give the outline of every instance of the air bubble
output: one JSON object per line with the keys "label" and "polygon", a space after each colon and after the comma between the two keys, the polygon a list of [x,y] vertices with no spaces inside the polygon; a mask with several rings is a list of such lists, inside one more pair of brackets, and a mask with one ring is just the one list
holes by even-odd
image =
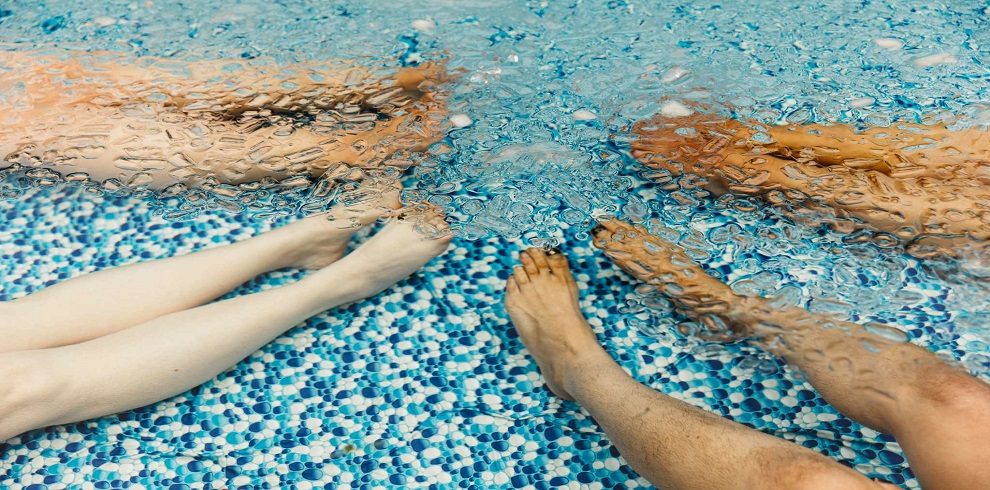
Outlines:
{"label": "air bubble", "polygon": [[582,121],[588,121],[596,119],[597,115],[592,112],[587,110],[582,109],[573,112],[572,115],[575,120]]}
{"label": "air bubble", "polygon": [[876,103],[876,99],[872,97],[862,97],[851,100],[849,106],[855,108],[862,108],[870,106]]}
{"label": "air bubble", "polygon": [[684,117],[693,114],[693,111],[683,104],[677,101],[666,101],[661,105],[660,112],[667,117]]}
{"label": "air bubble", "polygon": [[455,114],[450,117],[450,120],[453,125],[458,128],[462,128],[470,126],[473,122],[471,118],[465,114]]}
{"label": "air bubble", "polygon": [[673,83],[684,78],[688,75],[688,71],[682,67],[678,66],[671,67],[662,77],[661,80],[664,83]]}
{"label": "air bubble", "polygon": [[417,19],[412,22],[412,27],[416,30],[422,32],[428,33],[435,29],[436,25],[432,20],[426,19]]}
{"label": "air bubble", "polygon": [[900,50],[904,46],[903,42],[897,39],[893,38],[879,38],[874,40],[874,43],[881,48],[894,51],[895,50]]}
{"label": "air bubble", "polygon": [[937,53],[939,54],[934,54],[917,58],[914,61],[914,65],[918,67],[930,67],[934,66],[958,63],[959,60],[954,55],[946,53]]}

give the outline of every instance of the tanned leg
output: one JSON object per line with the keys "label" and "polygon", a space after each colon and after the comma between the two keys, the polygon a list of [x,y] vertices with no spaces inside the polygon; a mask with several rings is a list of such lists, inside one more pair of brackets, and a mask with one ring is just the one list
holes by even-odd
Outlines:
{"label": "tanned leg", "polygon": [[[852,217],[909,245],[913,254],[920,256],[954,254],[953,249],[983,245],[990,240],[990,144],[988,133],[977,130],[954,132],[939,126],[908,126],[877,128],[859,134],[846,127],[802,126],[764,127],[704,114],[673,118],[658,117],[637,124],[633,131],[639,136],[632,146],[634,156],[669,177],[685,173],[706,177],[711,192],[762,196],[775,204],[799,208],[829,207],[841,217]],[[856,225],[846,220],[842,226]]]}
{"label": "tanned leg", "polygon": [[346,167],[406,166],[410,152],[421,151],[440,137],[445,108],[434,91],[445,75],[437,64],[401,70],[392,76],[375,78],[364,68],[318,64],[263,68],[227,61],[189,63],[179,74],[161,67],[170,61],[149,59],[127,60],[120,56],[73,53],[70,61],[29,57],[19,53],[0,53],[0,61],[16,68],[5,76],[8,96],[0,99],[0,159],[27,167],[50,167],[79,179],[89,177],[99,182],[114,178],[131,187],[164,188],[171,184],[236,183],[253,182],[266,177],[281,179],[297,175],[319,176]]}
{"label": "tanned leg", "polygon": [[506,307],[527,349],[536,359],[550,389],[561,398],[575,401],[590,412],[625,458],[642,476],[663,489],[729,489],[736,490],[777,488],[800,489],[867,489],[881,487],[855,472],[807,449],[742,426],[650,389],[633,380],[601,347],[579,308],[577,287],[563,254],[531,249],[521,255],[522,265],[516,268],[506,287]]}
{"label": "tanned leg", "polygon": [[595,244],[623,269],[666,294],[685,314],[717,324],[726,325],[739,335],[751,337],[801,370],[826,400],[847,416],[877,430],[894,435],[903,448],[914,472],[926,489],[981,489],[990,481],[990,468],[985,464],[990,458],[985,442],[990,435],[990,386],[967,374],[947,365],[927,350],[893,338],[896,330],[881,326],[867,328],[795,308],[776,308],[762,298],[740,296],[692,262],[678,246],[650,234],[645,230],[619,221],[608,221],[595,233]]}

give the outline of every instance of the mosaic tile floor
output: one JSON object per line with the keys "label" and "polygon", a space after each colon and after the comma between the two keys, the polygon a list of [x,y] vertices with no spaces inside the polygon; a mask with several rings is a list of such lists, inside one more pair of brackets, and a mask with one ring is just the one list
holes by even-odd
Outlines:
{"label": "mosaic tile floor", "polygon": [[[456,240],[447,254],[410,279],[371,300],[315,317],[213,380],[185,394],[145,408],[97,420],[31,432],[0,447],[0,486],[13,489],[74,488],[631,488],[650,486],[629,468],[586,413],[573,404],[559,402],[544,387],[534,363],[523,350],[501,306],[501,289],[519,246],[497,238],[473,242]],[[698,345],[668,333],[636,329],[638,314],[620,311],[636,285],[587,245],[572,238],[569,252],[581,286],[582,306],[606,347],[635,377],[679,398],[825,453],[866,473],[913,488],[917,486],[897,445],[888,437],[862,427],[836,413],[813,390],[775,362],[753,360],[741,345]],[[35,195],[0,203],[0,258],[4,299],[14,298],[84,272],[236,241],[265,229],[268,223],[211,213],[188,222],[170,223],[151,216],[147,204],[134,200],[29,193]],[[296,279],[299,273],[286,271],[259,278],[233,294],[243,294]]]}
{"label": "mosaic tile floor", "polygon": [[[662,110],[661,102],[681,99],[732,107],[737,117],[773,122],[841,122],[877,126],[951,112],[974,124],[987,122],[985,68],[989,43],[983,9],[932,2],[705,2],[660,7],[625,1],[298,2],[240,1],[218,10],[211,1],[160,2],[123,0],[12,1],[0,6],[3,40],[23,47],[120,50],[136,55],[200,59],[273,59],[283,63],[340,58],[387,66],[449,56],[450,68],[465,71],[450,100],[450,111],[474,122],[449,133],[448,147],[413,172],[423,197],[471,218],[462,232],[542,233],[561,229],[582,288],[582,306],[606,347],[636,378],[671,395],[817,450],[874,477],[918,488],[896,443],[839,415],[782,364],[743,345],[706,345],[672,333],[675,321],[644,306],[633,282],[595,252],[579,230],[565,231],[626,193],[628,164],[620,135],[635,122]],[[521,246],[517,240],[456,240],[450,251],[419,274],[371,300],[313,318],[214,380],[184,395],[117,416],[29,433],[0,446],[0,488],[629,488],[650,486],[634,474],[584,411],[550,396],[501,308],[503,282]],[[708,267],[748,292],[782,294],[814,310],[899,325],[917,342],[990,378],[986,293],[937,284],[910,260],[813,230],[745,216],[730,224],[717,222],[727,216],[682,191],[616,204],[626,215],[659,218],[692,242]],[[174,224],[152,216],[148,202],[31,191],[0,203],[0,299],[12,299],[86,272],[233,242],[266,230],[271,224],[216,212]],[[233,294],[277,286],[300,276],[291,270],[258,278]],[[501,204],[480,194],[499,191]],[[788,24],[771,14],[784,8]]]}

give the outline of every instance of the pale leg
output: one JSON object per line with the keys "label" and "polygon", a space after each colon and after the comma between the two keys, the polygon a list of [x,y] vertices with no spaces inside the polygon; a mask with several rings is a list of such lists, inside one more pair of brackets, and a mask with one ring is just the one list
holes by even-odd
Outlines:
{"label": "pale leg", "polygon": [[392,224],[348,256],[294,284],[163,316],[140,325],[82,343],[62,347],[0,354],[0,441],[34,428],[82,420],[142,406],[180,393],[208,380],[292,327],[321,311],[374,295],[415,271],[446,248],[448,238],[427,239],[415,230],[416,224],[406,221]]}
{"label": "pale leg", "polygon": [[[194,307],[213,300],[259,274],[286,267],[320,268],[343,256],[350,238],[360,226],[371,222],[388,210],[398,206],[397,190],[391,189],[367,202],[356,203],[352,206],[337,206],[327,214],[310,217],[242,242],[177,257],[129,265],[81,276],[8,303],[0,303],[0,352],[45,348],[78,343],[142,323],[166,314]],[[327,221],[328,216],[336,217],[336,221]]]}

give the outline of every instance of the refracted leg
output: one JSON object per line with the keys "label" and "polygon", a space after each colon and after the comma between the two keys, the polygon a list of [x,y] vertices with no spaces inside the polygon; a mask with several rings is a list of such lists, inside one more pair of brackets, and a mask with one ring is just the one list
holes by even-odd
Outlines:
{"label": "refracted leg", "polygon": [[253,182],[265,177],[284,178],[299,175],[319,176],[337,167],[405,166],[409,152],[420,151],[439,138],[445,108],[434,90],[444,77],[441,65],[427,65],[376,78],[363,68],[322,65],[259,68],[236,62],[191,63],[178,74],[158,66],[167,61],[143,59],[129,62],[118,56],[83,66],[79,60],[28,59],[22,54],[2,53],[0,61],[19,68],[5,77],[10,95],[0,99],[5,119],[0,128],[0,158],[27,167],[51,166],[66,174],[88,175],[99,182],[113,177],[128,186],[162,188],[174,183],[199,184],[212,178],[223,183]]}
{"label": "refracted leg", "polygon": [[81,276],[8,303],[0,303],[0,352],[47,348],[78,343],[134,326],[164,315],[201,305],[213,300],[261,273],[287,267],[322,268],[342,257],[353,234],[382,215],[399,207],[398,189],[364,189],[370,194],[364,201],[338,205],[327,213],[313,216],[239,243],[214,248],[183,256],[128,265]]}
{"label": "refracted leg", "polygon": [[990,468],[984,464],[990,457],[985,442],[990,435],[990,386],[947,365],[927,350],[897,339],[896,330],[882,326],[865,327],[814,314],[799,308],[779,308],[763,298],[738,296],[724,284],[710,276],[688,258],[679,247],[636,227],[616,221],[609,221],[595,234],[595,244],[623,269],[669,296],[682,311],[711,325],[727,327],[741,336],[751,337],[801,370],[826,400],[844,414],[874,429],[894,435],[903,448],[915,473],[925,488],[978,489],[990,480]]}
{"label": "refracted leg", "polygon": [[990,182],[990,144],[986,132],[975,128],[957,131],[948,130],[943,123],[929,126],[900,123],[894,126],[871,128],[864,131],[855,131],[848,126],[796,125],[767,127],[767,134],[773,139],[769,146],[777,156],[792,159],[806,159],[825,166],[841,166],[861,170],[875,170],[895,178],[928,178],[959,185],[973,184],[973,180],[984,183]]}
{"label": "refracted leg", "polygon": [[427,63],[416,67],[402,68],[392,75],[345,60],[332,60],[284,65],[262,60],[231,60],[187,61],[153,57],[135,58],[119,52],[65,52],[60,56],[30,52],[0,51],[0,63],[9,73],[0,84],[6,93],[21,94],[12,98],[22,106],[49,107],[70,107],[74,105],[120,106],[140,102],[160,102],[188,113],[207,111],[234,117],[246,111],[303,112],[308,109],[340,109],[341,105],[369,103],[368,108],[385,103],[400,105],[424,94],[430,88],[422,86],[424,82],[441,82],[445,77],[443,66],[436,63]]}
{"label": "refracted leg", "polygon": [[[450,239],[442,217],[435,215],[420,222],[410,220],[391,223],[374,237],[346,257],[296,283],[167,315],[127,329],[82,343],[56,348],[3,353],[0,360],[0,441],[35,428],[87,419],[138,407],[178,394],[210,379],[295,325],[324,310],[372,296],[412,273],[446,249]],[[431,236],[424,236],[422,227],[427,227]]]}
{"label": "refracted leg", "polygon": [[990,241],[990,195],[984,183],[990,180],[990,139],[981,131],[950,132],[941,126],[923,127],[877,128],[858,134],[845,127],[797,126],[763,128],[708,115],[697,114],[680,118],[657,118],[637,124],[632,153],[647,165],[673,175],[688,173],[708,177],[710,191],[762,196],[774,203],[795,207],[826,206],[845,216],[854,217],[911,245],[915,255],[944,253],[956,248]]}
{"label": "refracted leg", "polygon": [[595,418],[626,460],[644,477],[664,489],[755,489],[777,488],[800,489],[864,489],[881,487],[857,473],[807,449],[742,426],[650,389],[636,382],[603,350],[579,309],[577,286],[562,253],[546,254],[541,250],[531,249],[521,255],[522,266],[516,268],[507,285],[506,307],[519,334],[529,351],[536,359],[550,389],[560,397],[578,402]]}

